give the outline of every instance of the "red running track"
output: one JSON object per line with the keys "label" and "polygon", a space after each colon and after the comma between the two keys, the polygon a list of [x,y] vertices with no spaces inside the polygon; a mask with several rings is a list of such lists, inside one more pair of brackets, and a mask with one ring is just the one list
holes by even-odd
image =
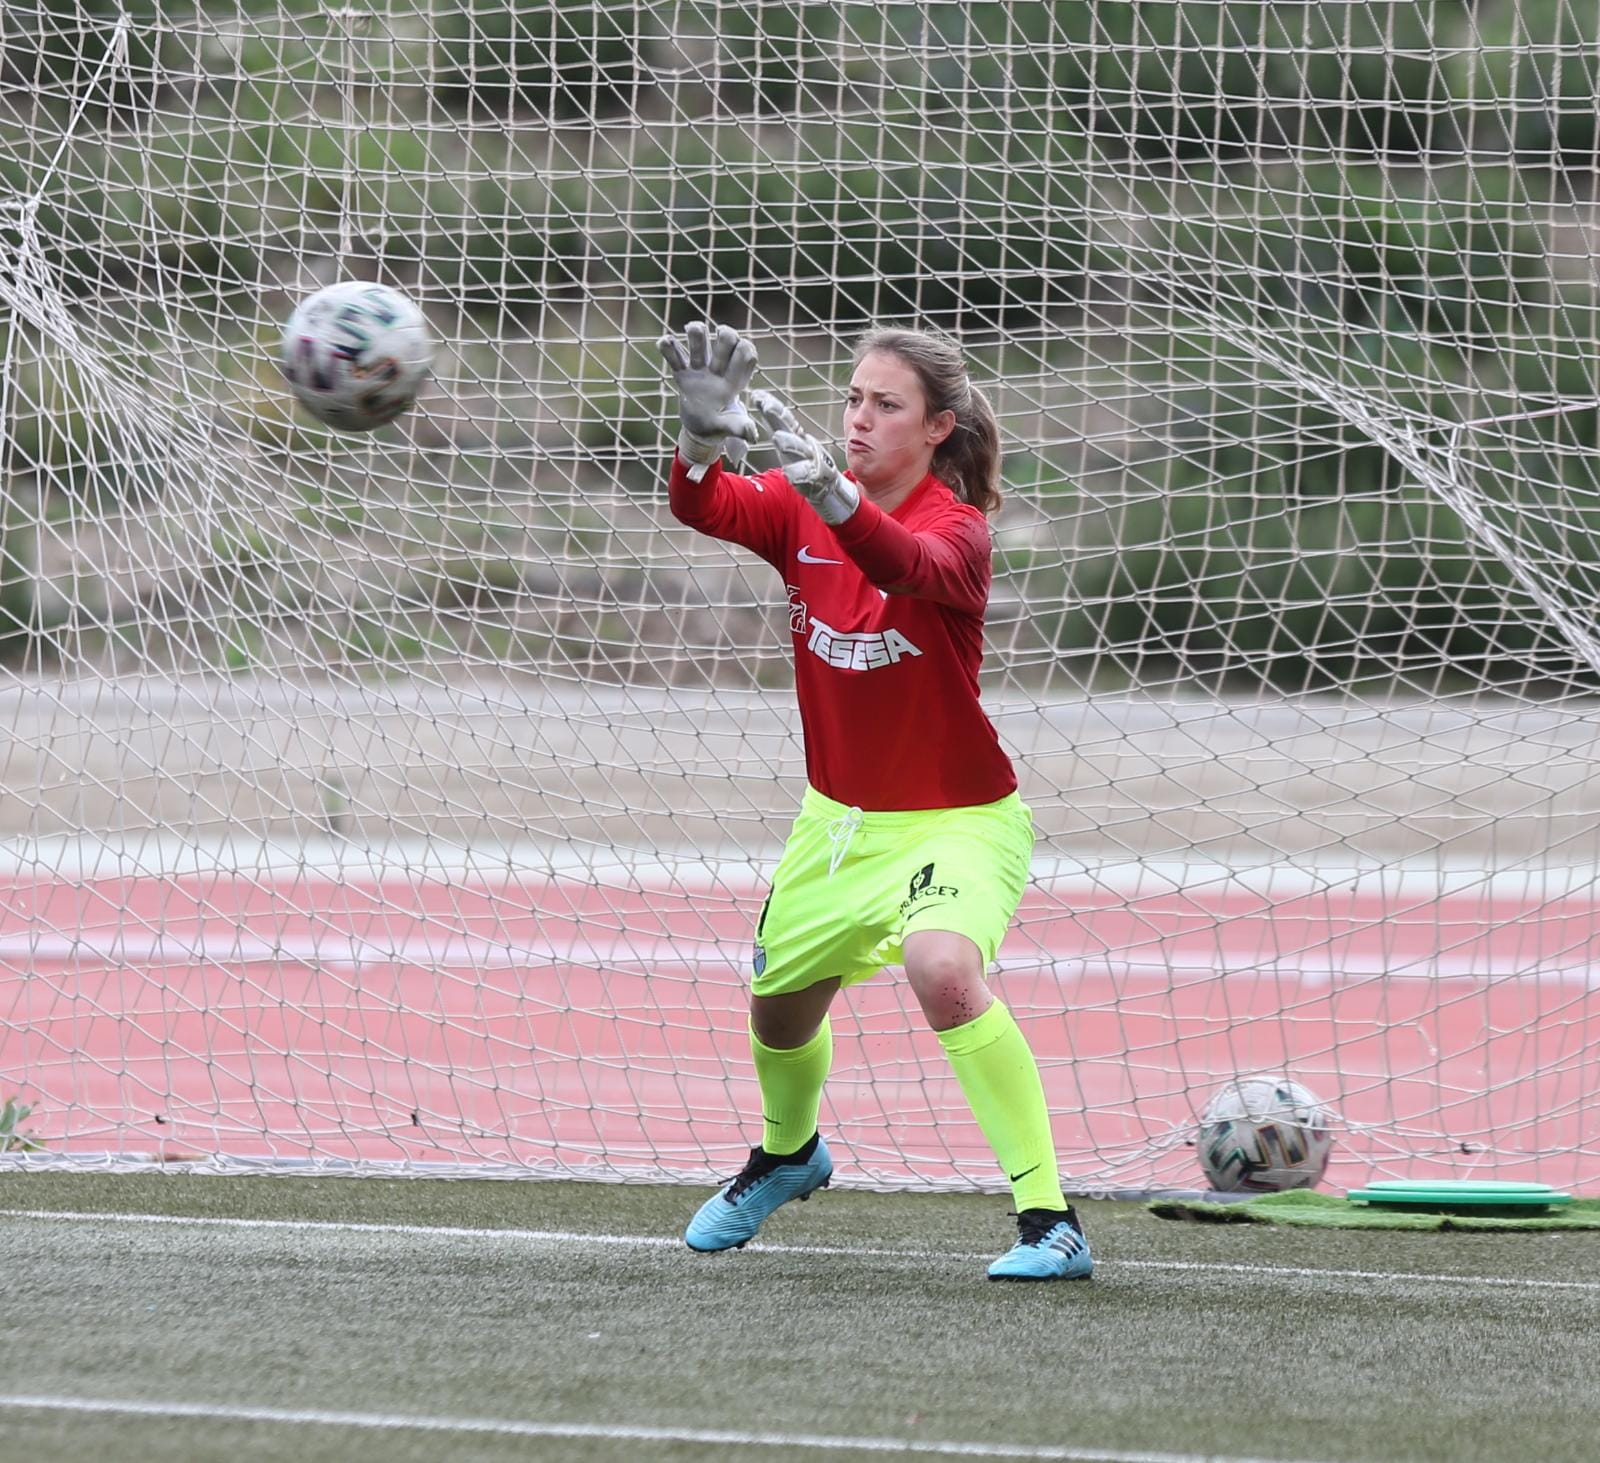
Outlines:
{"label": "red running track", "polygon": [[[546,1172],[724,1172],[756,1138],[756,1098],[744,1040],[744,967],[758,890],[619,889],[563,880],[216,876],[0,880],[0,1098],[17,1093],[36,1110],[28,1125],[52,1151],[523,1166]],[[1040,1056],[1066,1173],[1094,1186],[1197,1185],[1201,1179],[1183,1140],[1197,1106],[1231,1074],[1286,1069],[1339,1107],[1345,1122],[1330,1183],[1359,1182],[1373,1172],[1519,1178],[1600,1187],[1600,1002],[1595,979],[1600,924],[1591,899],[1391,888],[1263,896],[1234,881],[1131,897],[1087,881],[1057,880],[1031,893],[1002,954],[999,984]],[[909,1012],[903,979],[893,972],[853,992],[835,1020],[836,1058],[824,1116],[846,1176],[909,1184],[994,1183],[997,1175],[932,1037]]]}

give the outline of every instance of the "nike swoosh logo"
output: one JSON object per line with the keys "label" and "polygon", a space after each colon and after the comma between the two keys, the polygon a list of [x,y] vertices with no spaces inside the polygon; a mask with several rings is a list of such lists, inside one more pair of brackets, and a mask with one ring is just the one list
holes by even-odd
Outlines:
{"label": "nike swoosh logo", "polygon": [[1014,1183],[1019,1181],[1038,1169],[1041,1165],[1036,1163],[1034,1166],[1017,1174],[1008,1175],[1009,1181]]}
{"label": "nike swoosh logo", "polygon": [[950,901],[941,901],[931,905],[923,905],[918,908],[907,915],[904,922],[909,922],[923,913],[945,906]]}
{"label": "nike swoosh logo", "polygon": [[815,556],[810,553],[808,544],[798,549],[797,558],[802,564],[841,565],[843,561],[835,559]]}

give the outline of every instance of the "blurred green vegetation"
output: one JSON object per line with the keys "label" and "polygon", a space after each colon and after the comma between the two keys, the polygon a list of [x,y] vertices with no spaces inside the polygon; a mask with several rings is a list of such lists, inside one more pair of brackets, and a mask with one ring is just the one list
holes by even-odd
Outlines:
{"label": "blurred green vegetation", "polygon": [[42,1145],[31,1132],[25,1132],[22,1126],[33,1113],[33,1108],[14,1097],[7,1097],[0,1105],[0,1153],[20,1153],[41,1151]]}
{"label": "blurred green vegetation", "polygon": [[[1461,34],[1470,21],[1472,0],[1368,0],[1361,4],[1260,3],[1250,0],[1094,0],[1090,3],[986,4],[930,9],[930,26],[954,53],[933,63],[932,79],[947,90],[975,84],[987,93],[1017,95],[1033,108],[1046,104],[1100,151],[1163,162],[1260,156],[1276,148],[1309,146],[1398,157],[1431,145],[1447,148],[1461,135],[1448,108],[1441,111],[1435,48]],[[986,38],[1001,42],[974,60],[969,53]]]}
{"label": "blurred green vegetation", "polygon": [[685,302],[705,295],[711,282],[738,298],[780,297],[806,321],[857,328],[874,319],[906,315],[993,325],[1077,303],[1092,264],[1111,267],[1111,255],[1095,252],[1082,229],[1086,185],[1070,140],[1037,140],[1004,133],[963,139],[865,122],[802,124],[773,144],[775,152],[752,146],[745,128],[729,124],[651,137],[630,148],[626,168],[599,178],[591,195],[591,230],[601,257],[623,263],[628,285]]}
{"label": "blurred green vegetation", "polygon": [[[845,335],[877,319],[919,318],[981,340],[1042,339],[1060,368],[1085,329],[1165,322],[1164,337],[1126,368],[1126,382],[1167,413],[1151,448],[1099,466],[1123,488],[1114,510],[1061,444],[1040,444],[1012,475],[1086,539],[1037,552],[1016,573],[1037,608],[1031,633],[1050,653],[1110,666],[1120,654],[1291,687],[1343,684],[1399,664],[1498,680],[1591,681],[1495,555],[1383,440],[1304,385],[1316,375],[1390,422],[1447,423],[1545,400],[1600,397],[1590,200],[1600,179],[1600,12],[1559,0],[1371,0],[1359,5],[1183,0],[937,5],[672,0],[332,10],[312,0],[49,0],[6,6],[0,36],[0,188],[34,203],[55,278],[88,311],[157,285],[218,316],[279,286],[291,261],[335,257],[341,225],[354,226],[361,265],[418,290],[433,312],[535,337],[571,301],[635,299],[675,326],[702,312]],[[1525,552],[1581,597],[1594,573],[1595,412],[1533,422],[1512,449],[1486,444],[1472,461]],[[13,395],[6,436],[45,496],[139,489],[113,471],[104,427],[73,390],[29,380]],[[633,385],[652,371],[645,351],[616,350],[606,380],[551,378],[573,404],[572,443],[596,469],[620,474],[658,439],[660,402]],[[449,614],[516,596],[520,571],[505,565],[425,576],[404,630],[357,612],[327,647],[340,658],[422,655]],[[8,535],[0,550],[0,660],[27,655],[39,622]],[[298,523],[345,536],[368,531],[361,508],[330,485],[296,506]],[[247,429],[275,452],[328,443],[263,409]],[[271,577],[239,560],[239,603],[255,614]],[[262,653],[245,614],[223,636],[241,666]],[[54,139],[83,101],[81,134],[59,159]],[[125,59],[109,50],[121,14],[130,18]],[[21,247],[9,214],[0,243]]]}
{"label": "blurred green vegetation", "polygon": [[469,0],[447,7],[438,25],[441,50],[440,95],[470,118],[532,116],[596,120],[633,111],[651,84],[651,59],[662,34],[652,7],[577,3],[511,5],[502,0]]}
{"label": "blurred green vegetation", "polygon": [[1164,490],[1105,517],[1108,543],[1081,551],[1062,569],[1071,593],[1052,607],[1041,590],[1054,576],[1019,573],[1043,603],[1030,614],[1031,641],[1078,665],[1086,686],[1114,677],[1134,683],[1189,683],[1215,690],[1245,691],[1264,683],[1286,693],[1385,688],[1401,670],[1410,692],[1440,694],[1484,684],[1536,695],[1597,683],[1593,671],[1541,614],[1517,611],[1526,601],[1510,571],[1473,541],[1456,517],[1418,485],[1407,483],[1393,458],[1376,449],[1353,448],[1340,471],[1331,461],[1320,475],[1347,488],[1318,502],[1271,496],[1277,483],[1256,475],[1220,485],[1211,473],[1229,470],[1225,454],[1185,464],[1167,475]]}
{"label": "blurred green vegetation", "polygon": [[918,67],[909,57],[925,36],[930,8],[914,4],[820,4],[813,0],[779,0],[734,6],[714,2],[689,3],[676,10],[675,46],[683,66],[702,78],[718,112],[762,116],[839,114],[857,89],[916,82]]}
{"label": "blurred green vegetation", "polygon": [[1547,167],[1559,164],[1587,172],[1592,179],[1600,138],[1600,8],[1566,0],[1480,0],[1475,9],[1475,43],[1452,60],[1445,71],[1451,96],[1495,100],[1476,139],[1478,147],[1499,147]]}
{"label": "blurred green vegetation", "polygon": [[[197,74],[194,53],[186,52],[177,32],[163,23],[185,8],[158,0],[43,0],[39,3],[6,4],[4,20],[5,48],[0,54],[0,84],[31,89],[39,97],[66,108],[82,103],[96,112],[127,121],[156,106],[165,92]],[[119,28],[118,21],[125,16],[128,24]]]}

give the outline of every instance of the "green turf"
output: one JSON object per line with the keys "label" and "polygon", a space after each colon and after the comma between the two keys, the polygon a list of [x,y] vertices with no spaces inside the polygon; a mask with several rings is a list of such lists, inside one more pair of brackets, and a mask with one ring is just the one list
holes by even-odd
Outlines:
{"label": "green turf", "polygon": [[[1380,1234],[1158,1223],[1139,1204],[1082,1206],[1101,1267],[1090,1284],[1002,1287],[983,1280],[983,1262],[1010,1238],[1003,1199],[829,1193],[777,1215],[765,1237],[790,1249],[696,1257],[674,1242],[699,1194],[678,1189],[541,1183],[12,1175],[0,1177],[0,1210],[200,1215],[661,1237],[669,1243],[596,1245],[556,1238],[283,1228],[201,1227],[0,1217],[6,1284],[0,1314],[1,1393],[675,1429],[712,1429],[1296,1460],[1589,1460],[1596,1456],[1600,1235]],[[740,1449],[616,1438],[535,1438],[191,1418],[95,1417],[0,1408],[0,1460],[294,1459],[296,1463],[479,1459],[598,1460],[884,1456],[852,1450]]]}
{"label": "green turf", "polygon": [[1243,1200],[1215,1202],[1167,1199],[1152,1201],[1147,1208],[1157,1218],[1213,1224],[1266,1224],[1333,1229],[1502,1232],[1506,1233],[1571,1230],[1600,1230],[1600,1200],[1575,1200],[1550,1214],[1492,1215],[1420,1213],[1363,1206],[1332,1194],[1298,1191]]}

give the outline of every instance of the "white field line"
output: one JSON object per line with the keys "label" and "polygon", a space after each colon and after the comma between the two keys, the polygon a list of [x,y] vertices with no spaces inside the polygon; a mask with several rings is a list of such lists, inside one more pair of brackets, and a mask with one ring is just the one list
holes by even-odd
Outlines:
{"label": "white field line", "polygon": [[0,1394],[0,1409],[337,1427],[361,1429],[658,1443],[685,1443],[713,1447],[740,1447],[995,1459],[1035,1460],[1039,1463],[1282,1463],[1278,1460],[1155,1452],[1089,1449],[1060,1446],[754,1432],[725,1430],[526,1421],[193,1403]]}
{"label": "white field line", "polygon": [[[99,1212],[0,1209],[0,1219],[256,1230],[415,1236],[554,1245],[598,1245],[644,1249],[683,1249],[682,1241],[676,1237],[648,1235],[611,1235],[512,1228],[478,1227]],[[1516,1277],[1440,1274],[1186,1261],[1121,1260],[1097,1262],[1097,1268],[1226,1273],[1260,1276],[1436,1284],[1600,1293],[1600,1281],[1566,1281]],[[928,1262],[952,1260],[978,1262],[993,1259],[992,1253],[844,1246],[771,1244],[755,1241],[746,1247],[746,1253],[882,1258]]]}

